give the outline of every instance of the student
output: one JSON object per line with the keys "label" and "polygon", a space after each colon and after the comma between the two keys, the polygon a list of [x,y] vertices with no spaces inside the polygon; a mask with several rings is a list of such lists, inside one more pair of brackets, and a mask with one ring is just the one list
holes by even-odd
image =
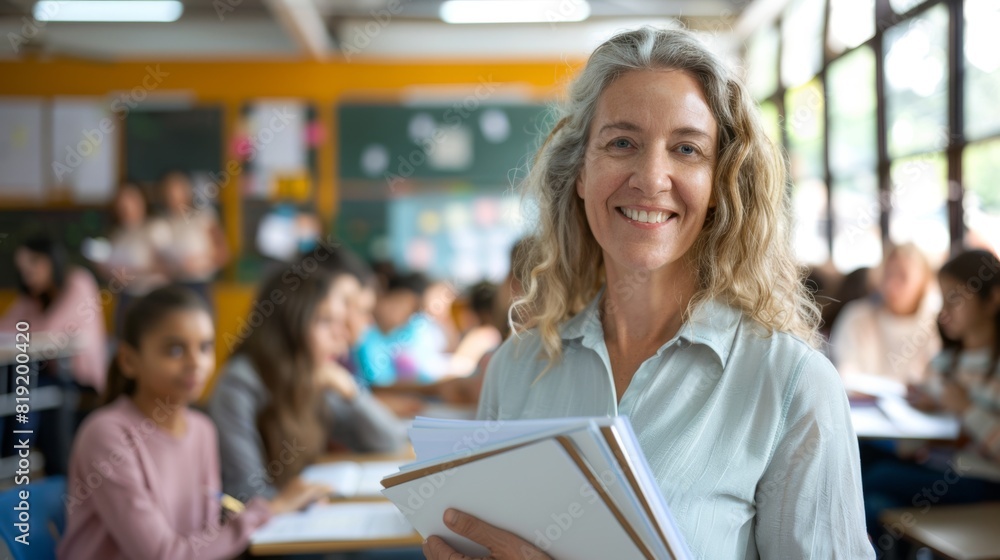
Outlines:
{"label": "student", "polygon": [[126,309],[131,301],[146,294],[168,282],[162,256],[169,243],[169,233],[162,222],[152,222],[147,219],[149,205],[144,192],[138,185],[126,182],[120,186],[111,205],[112,229],[109,237],[111,250],[107,260],[95,264],[99,274],[110,281],[117,280],[121,283],[115,314],[115,332],[120,335]]}
{"label": "student", "polygon": [[269,497],[296,480],[296,476],[334,443],[344,445],[355,451],[393,452],[405,443],[405,427],[368,392],[359,388],[350,373],[337,362],[348,349],[346,318],[347,301],[360,290],[359,281],[349,273],[317,268],[307,274],[298,266],[271,276],[261,288],[246,324],[249,330],[224,367],[207,407],[222,436],[220,440],[224,491],[242,500],[255,496]]}
{"label": "student", "polygon": [[933,273],[924,255],[912,243],[894,247],[885,259],[877,296],[856,301],[845,306],[833,325],[830,342],[832,360],[842,375],[855,374],[870,374],[894,380],[904,385],[922,383],[926,364],[940,348],[940,342],[934,326],[934,314],[937,310],[937,295],[933,290]]}
{"label": "student", "polygon": [[185,172],[171,171],[162,178],[159,187],[159,192],[165,213],[155,224],[156,229],[164,228],[170,233],[165,265],[170,272],[173,281],[189,287],[210,302],[209,285],[214,276],[229,260],[229,250],[215,210],[208,202],[195,199],[191,179]]}
{"label": "student", "polygon": [[104,319],[98,287],[91,273],[83,268],[69,265],[65,250],[61,244],[45,236],[28,238],[16,248],[14,254],[15,271],[19,293],[17,298],[0,319],[0,332],[14,332],[18,323],[23,321],[29,324],[35,352],[40,350],[40,337],[48,335],[59,349],[71,348],[70,357],[65,360],[47,360],[41,362],[37,382],[39,387],[58,387],[62,403],[58,407],[30,413],[28,424],[20,427],[33,432],[29,437],[45,457],[45,474],[62,475],[67,472],[72,437],[90,402],[96,402],[105,385],[107,352]]}
{"label": "student", "polygon": [[[976,250],[962,253],[944,265],[938,276],[944,299],[938,322],[946,340],[945,348],[930,362],[928,383],[911,397],[922,409],[930,401],[933,407],[957,415],[972,443],[968,449],[956,453],[948,450],[924,449],[919,454],[924,460],[919,464],[889,456],[863,470],[867,522],[877,547],[885,552],[895,545],[891,536],[884,535],[877,518],[884,509],[899,507],[929,507],[933,504],[952,504],[1000,500],[1000,261],[988,251]],[[940,480],[947,484],[947,492],[935,491],[929,496],[922,494],[923,490],[937,488]]]}
{"label": "student", "polygon": [[233,558],[246,548],[251,533],[274,513],[294,511],[330,490],[318,485],[292,487],[269,502],[262,499],[250,500],[242,514],[222,516],[217,438],[213,424],[203,415],[187,407],[197,397],[214,366],[214,330],[205,302],[188,289],[167,285],[136,301],[126,316],[124,334],[117,356],[110,368],[107,404],[87,418],[74,444],[66,497],[67,527],[58,547],[59,560],[128,559],[186,560],[196,558],[207,560]]}
{"label": "student", "polygon": [[436,321],[422,311],[426,292],[429,286],[426,278],[419,272],[390,277],[385,291],[378,296],[374,310],[375,325],[366,332],[358,345],[357,359],[364,382],[372,386],[385,386],[400,382],[432,382],[442,377],[447,368],[447,359],[444,353],[447,341]]}

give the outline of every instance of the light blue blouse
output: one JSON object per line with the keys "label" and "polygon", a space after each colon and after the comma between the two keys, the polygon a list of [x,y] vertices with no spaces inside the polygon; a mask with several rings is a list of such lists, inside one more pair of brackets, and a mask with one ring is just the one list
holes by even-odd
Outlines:
{"label": "light blue blouse", "polygon": [[712,300],[699,305],[676,335],[641,365],[618,403],[598,308],[599,294],[587,308],[562,325],[563,358],[539,379],[545,366],[540,335],[534,329],[511,337],[490,360],[478,413],[480,419],[520,419],[575,416],[628,416],[669,506],[695,557],[713,560],[738,559],[875,558],[865,530],[857,440],[850,420],[848,400],[836,370],[821,353],[790,334],[770,334],[730,306]]}

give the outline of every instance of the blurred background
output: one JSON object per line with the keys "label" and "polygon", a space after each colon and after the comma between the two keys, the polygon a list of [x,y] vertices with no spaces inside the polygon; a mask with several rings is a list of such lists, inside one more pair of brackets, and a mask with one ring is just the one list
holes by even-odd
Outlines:
{"label": "blurred background", "polygon": [[836,294],[847,273],[879,267],[890,246],[912,244],[934,268],[963,247],[1000,247],[1000,0],[568,0],[554,1],[326,0],[0,1],[0,311],[17,298],[15,250],[40,234],[64,247],[67,263],[85,268],[98,280],[99,307],[108,334],[116,331],[116,307],[168,278],[202,288],[216,309],[218,362],[228,356],[225,334],[239,331],[264,271],[328,244],[349,248],[386,278],[420,272],[438,291],[425,310],[446,323],[454,341],[477,325],[473,300],[507,278],[513,244],[530,232],[535,218],[519,196],[518,181],[552,122],[550,109],[593,48],[619,30],[643,25],[682,26],[697,32],[744,75],[776,142],[785,148],[791,168],[797,254],[821,293]]}

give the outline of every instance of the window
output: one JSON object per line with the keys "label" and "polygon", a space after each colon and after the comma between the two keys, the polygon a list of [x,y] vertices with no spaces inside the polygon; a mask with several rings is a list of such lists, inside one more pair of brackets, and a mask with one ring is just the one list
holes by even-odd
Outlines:
{"label": "window", "polygon": [[966,240],[967,245],[989,248],[996,252],[1000,252],[1000,138],[988,141],[975,143],[966,147],[963,156],[963,167],[965,186],[964,210],[967,227]]}
{"label": "window", "polygon": [[769,97],[777,90],[778,82],[778,60],[779,34],[776,28],[766,27],[754,34],[748,46],[748,62],[747,85],[755,99],[763,99]]}
{"label": "window", "polygon": [[828,42],[828,46],[832,52],[839,54],[847,49],[857,47],[872,37],[875,32],[875,22],[874,18],[875,0],[831,0],[828,26],[830,34]]}
{"label": "window", "polygon": [[946,159],[943,153],[935,153],[900,159],[892,162],[890,169],[892,187],[890,225],[889,231],[891,242],[898,243],[913,242],[935,263],[943,263],[949,251],[949,231],[947,209],[948,188]]}
{"label": "window", "polygon": [[796,219],[794,239],[798,258],[806,264],[819,264],[825,262],[829,257],[826,229],[828,217],[827,204],[827,188],[823,163],[824,107],[823,91],[819,80],[815,79],[805,84],[789,90],[786,94],[786,115],[785,124],[789,145],[788,149],[793,183],[792,202]]}
{"label": "window", "polygon": [[948,12],[945,4],[939,4],[920,15],[887,30],[885,40],[887,51],[885,57],[886,94],[889,155],[893,158],[943,149],[947,144],[948,137],[947,120],[947,100],[948,78],[947,45]]}
{"label": "window", "polygon": [[877,175],[873,172],[855,174],[848,178],[840,179],[835,178],[833,182],[832,207],[834,218],[833,263],[839,272],[848,273],[861,267],[877,266],[882,261],[881,231],[880,224],[881,209],[879,201]]}
{"label": "window", "polygon": [[823,29],[824,2],[813,0],[793,0],[786,12],[782,24],[782,38],[783,44],[781,66],[781,76],[783,84],[787,86],[797,86],[806,82],[816,75],[821,68],[823,59],[822,43]]}
{"label": "window", "polygon": [[965,136],[971,140],[980,139],[989,135],[1000,133],[1000,110],[997,110],[997,102],[1000,98],[1000,25],[1000,0],[965,0],[965,45],[964,49],[965,71],[965,89],[964,93],[965,113]]}
{"label": "window", "polygon": [[847,175],[859,170],[874,171],[877,166],[877,136],[875,74],[875,55],[869,47],[862,47],[832,62],[828,70],[830,137],[830,167],[833,175]]}

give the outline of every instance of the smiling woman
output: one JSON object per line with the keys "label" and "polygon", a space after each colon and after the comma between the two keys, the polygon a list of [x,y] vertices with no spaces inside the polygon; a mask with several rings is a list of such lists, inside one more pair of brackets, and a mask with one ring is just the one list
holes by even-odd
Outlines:
{"label": "smiling woman", "polygon": [[[857,446],[840,377],[827,359],[811,345],[816,336],[817,309],[801,282],[789,239],[791,221],[783,157],[764,132],[756,107],[742,83],[691,33],[645,28],[617,35],[597,48],[571,88],[560,120],[538,152],[526,181],[525,191],[538,205],[540,220],[524,270],[525,297],[515,303],[518,332],[493,355],[484,384],[478,417],[495,420],[551,417],[628,415],[657,481],[695,558],[873,558],[864,528]],[[491,558],[545,557],[544,552],[514,535],[463,514],[446,515],[446,525],[491,549]],[[442,539],[432,537],[424,547],[429,559],[459,558]]]}

